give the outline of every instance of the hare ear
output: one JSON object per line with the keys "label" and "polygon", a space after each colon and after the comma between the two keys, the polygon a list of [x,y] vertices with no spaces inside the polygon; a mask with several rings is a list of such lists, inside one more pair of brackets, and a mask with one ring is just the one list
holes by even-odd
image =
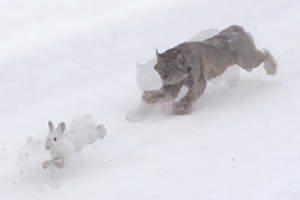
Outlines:
{"label": "hare ear", "polygon": [[54,130],[54,127],[52,122],[50,121],[48,121],[49,130],[51,131]]}
{"label": "hare ear", "polygon": [[56,131],[57,130],[61,135],[64,131],[66,126],[65,123],[65,122],[61,122],[57,127]]}

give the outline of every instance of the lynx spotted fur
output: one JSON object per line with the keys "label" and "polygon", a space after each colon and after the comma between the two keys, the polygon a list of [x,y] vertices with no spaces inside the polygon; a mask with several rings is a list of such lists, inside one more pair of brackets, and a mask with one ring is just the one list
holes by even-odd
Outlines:
{"label": "lynx spotted fur", "polygon": [[190,112],[194,104],[202,95],[206,87],[206,82],[223,74],[227,68],[235,64],[248,71],[251,71],[263,63],[267,74],[271,75],[275,75],[277,70],[277,62],[267,49],[260,50],[256,49],[254,42],[250,34],[245,31],[242,26],[233,25],[225,29],[215,36],[201,42],[184,42],[160,54],[156,51],[157,62],[154,68],[158,73],[163,83],[162,87],[157,90],[148,90],[143,93],[143,101],[148,104],[164,103],[173,101],[178,95],[182,86],[187,86],[189,91],[179,101],[172,103],[172,109],[174,114],[184,114]]}

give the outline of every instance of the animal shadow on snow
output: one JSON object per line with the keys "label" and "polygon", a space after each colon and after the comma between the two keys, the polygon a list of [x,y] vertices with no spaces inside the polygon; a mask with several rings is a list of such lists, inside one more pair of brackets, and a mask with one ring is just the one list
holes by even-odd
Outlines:
{"label": "animal shadow on snow", "polygon": [[207,109],[216,109],[221,110],[223,109],[234,108],[235,105],[240,105],[242,104],[246,106],[249,105],[253,105],[253,100],[262,97],[268,93],[268,91],[274,90],[280,86],[279,82],[264,81],[257,79],[243,79],[239,81],[239,86],[233,89],[228,87],[212,86],[208,86],[205,91],[203,95],[199,100],[194,106],[193,113],[200,112]]}

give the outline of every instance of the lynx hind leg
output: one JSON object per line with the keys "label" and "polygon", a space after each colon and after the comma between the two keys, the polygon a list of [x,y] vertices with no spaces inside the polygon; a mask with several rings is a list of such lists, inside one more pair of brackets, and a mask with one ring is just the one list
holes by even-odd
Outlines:
{"label": "lynx hind leg", "polygon": [[264,54],[266,58],[264,61],[264,69],[265,69],[267,74],[270,75],[275,75],[277,71],[278,65],[277,66],[277,61],[275,60],[273,56],[268,50],[264,49],[261,50],[262,54]]}
{"label": "lynx hind leg", "polygon": [[275,75],[277,70],[277,64],[275,60],[271,54],[265,49],[264,49],[260,51],[256,49],[253,50],[255,51],[245,52],[244,55],[240,56],[239,57],[238,65],[242,68],[250,72],[255,68],[256,68],[262,64],[263,62],[264,64],[264,68],[269,75]]}

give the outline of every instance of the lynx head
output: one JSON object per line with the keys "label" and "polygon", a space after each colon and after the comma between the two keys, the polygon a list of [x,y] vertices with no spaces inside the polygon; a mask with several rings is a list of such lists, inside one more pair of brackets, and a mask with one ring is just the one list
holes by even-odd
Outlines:
{"label": "lynx head", "polygon": [[177,46],[163,53],[159,54],[157,50],[156,51],[157,62],[154,67],[160,76],[163,82],[169,84],[174,84],[179,82],[187,77],[192,68],[184,66],[184,60],[183,56],[180,52],[180,50]]}

